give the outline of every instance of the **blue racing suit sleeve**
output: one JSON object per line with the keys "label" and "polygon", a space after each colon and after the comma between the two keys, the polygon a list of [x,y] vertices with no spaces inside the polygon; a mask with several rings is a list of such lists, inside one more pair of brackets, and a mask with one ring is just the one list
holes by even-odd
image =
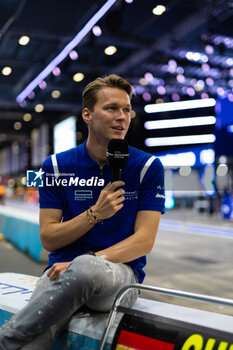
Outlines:
{"label": "blue racing suit sleeve", "polygon": [[139,195],[138,211],[145,210],[150,210],[159,211],[163,213],[165,212],[165,201],[164,178],[164,170],[163,166],[161,162],[158,158],[155,158],[149,166],[144,174],[143,178],[141,180]]}

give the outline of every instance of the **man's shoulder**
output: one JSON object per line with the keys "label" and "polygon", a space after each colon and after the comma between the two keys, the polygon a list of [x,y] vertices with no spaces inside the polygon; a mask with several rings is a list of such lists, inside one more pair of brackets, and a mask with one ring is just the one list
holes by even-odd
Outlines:
{"label": "man's shoulder", "polygon": [[146,163],[147,162],[153,163],[159,165],[157,166],[161,165],[161,160],[160,162],[159,158],[152,154],[141,150],[137,148],[130,146],[129,147],[129,152],[131,161],[140,165],[144,166]]}
{"label": "man's shoulder", "polygon": [[43,163],[44,168],[46,166],[48,167],[56,165],[64,165],[64,166],[68,165],[72,165],[72,163],[77,163],[76,160],[78,156],[78,153],[81,151],[82,147],[83,144],[82,144],[75,147],[62,152],[56,153],[53,154],[47,157]]}
{"label": "man's shoulder", "polygon": [[70,159],[74,159],[75,155],[76,157],[82,145],[78,145],[80,146],[77,146],[73,148],[69,149],[65,151],[54,154],[55,157],[59,160],[63,162],[69,161]]}
{"label": "man's shoulder", "polygon": [[149,155],[149,157],[153,155],[149,153],[141,150],[135,147],[131,146],[129,146],[129,150],[130,156],[132,153],[132,155],[137,157],[140,158],[148,157]]}

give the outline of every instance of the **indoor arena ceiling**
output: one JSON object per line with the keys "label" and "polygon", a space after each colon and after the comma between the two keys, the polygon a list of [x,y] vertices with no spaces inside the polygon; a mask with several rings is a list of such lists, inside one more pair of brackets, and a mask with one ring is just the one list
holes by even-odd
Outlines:
{"label": "indoor arena ceiling", "polygon": [[[227,94],[232,98],[233,78],[233,0],[225,0],[117,0],[112,2],[105,0],[0,0],[0,147],[4,146],[6,142],[22,138],[43,121],[51,122],[66,115],[80,115],[81,91],[88,82],[96,77],[114,73],[124,76],[134,85],[137,95],[134,99],[135,110],[141,111],[146,103],[154,102],[159,98],[168,101],[182,100],[194,98],[223,96]],[[42,79],[42,83],[38,86],[40,80],[38,75],[65,49],[67,57]],[[67,46],[79,33],[84,34],[83,30],[87,30],[69,56]],[[30,90],[26,90],[24,97],[21,93],[38,76],[37,84]],[[111,55],[105,54],[105,49],[113,45],[117,51]],[[31,38],[27,44],[20,45],[19,40],[23,35]],[[34,107],[39,104],[45,106],[42,113],[35,112]],[[22,117],[27,113],[31,113],[32,119],[27,122]],[[99,26],[92,31],[90,26],[94,23]],[[95,23],[95,14],[100,14],[100,19]],[[107,3],[109,8],[104,15],[103,11]],[[155,13],[162,11],[161,15],[153,14],[153,8]],[[77,73],[82,73],[75,76],[77,81],[72,80]],[[156,7],[161,4],[165,7]],[[21,122],[21,126],[15,122]]]}

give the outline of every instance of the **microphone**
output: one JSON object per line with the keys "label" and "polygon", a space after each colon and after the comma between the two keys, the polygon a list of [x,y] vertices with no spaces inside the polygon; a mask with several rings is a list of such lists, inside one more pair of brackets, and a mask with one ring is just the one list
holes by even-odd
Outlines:
{"label": "microphone", "polygon": [[117,181],[121,179],[121,171],[126,165],[128,161],[129,155],[129,149],[127,141],[120,139],[111,139],[108,145],[107,152],[106,150],[107,163],[112,170],[112,177],[111,182]]}

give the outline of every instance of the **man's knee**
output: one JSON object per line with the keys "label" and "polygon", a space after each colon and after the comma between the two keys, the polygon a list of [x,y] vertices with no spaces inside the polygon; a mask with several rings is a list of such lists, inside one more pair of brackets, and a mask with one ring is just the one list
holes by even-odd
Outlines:
{"label": "man's knee", "polygon": [[99,258],[91,255],[85,254],[74,259],[72,263],[69,267],[69,270],[73,271],[73,276],[77,275],[83,282],[84,283],[98,285],[102,285],[103,282],[106,278],[106,270],[103,261]]}

